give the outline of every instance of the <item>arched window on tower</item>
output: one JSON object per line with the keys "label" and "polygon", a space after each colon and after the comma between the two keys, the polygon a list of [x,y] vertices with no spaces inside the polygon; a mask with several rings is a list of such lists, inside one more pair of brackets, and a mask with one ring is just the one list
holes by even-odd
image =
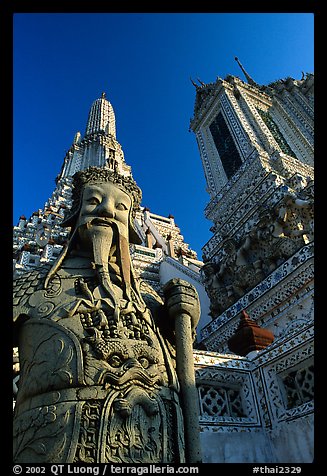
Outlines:
{"label": "arched window on tower", "polygon": [[231,134],[221,112],[220,111],[209,127],[211,133],[220,158],[228,180],[230,179],[242,164],[242,161]]}

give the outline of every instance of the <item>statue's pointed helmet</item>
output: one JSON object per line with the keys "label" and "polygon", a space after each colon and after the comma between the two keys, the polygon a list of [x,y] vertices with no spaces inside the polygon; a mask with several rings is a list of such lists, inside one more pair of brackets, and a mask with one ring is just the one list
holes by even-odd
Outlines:
{"label": "statue's pointed helmet", "polygon": [[125,192],[130,197],[132,205],[129,215],[129,243],[141,244],[142,240],[136,230],[135,225],[135,221],[136,211],[139,209],[142,197],[142,192],[134,180],[131,176],[124,176],[112,169],[92,166],[84,170],[76,172],[73,177],[72,190],[72,207],[66,214],[61,224],[62,227],[71,227],[71,236],[74,232],[81,207],[84,188],[87,184],[92,184],[111,183]]}

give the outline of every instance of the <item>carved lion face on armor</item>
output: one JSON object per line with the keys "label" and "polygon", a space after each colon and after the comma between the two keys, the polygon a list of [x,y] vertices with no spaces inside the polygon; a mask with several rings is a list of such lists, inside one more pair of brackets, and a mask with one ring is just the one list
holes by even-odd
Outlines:
{"label": "carved lion face on armor", "polygon": [[165,372],[160,368],[165,366],[157,349],[151,347],[144,341],[127,340],[123,341],[119,339],[111,339],[107,344],[106,361],[108,365],[104,378],[104,383],[107,383],[114,387],[121,389],[129,385],[131,381],[142,383],[152,387],[156,384],[165,384]]}

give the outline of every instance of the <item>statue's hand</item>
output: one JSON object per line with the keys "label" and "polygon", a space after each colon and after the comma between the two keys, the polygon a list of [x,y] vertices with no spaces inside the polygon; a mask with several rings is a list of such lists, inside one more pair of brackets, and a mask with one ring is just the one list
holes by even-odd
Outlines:
{"label": "statue's hand", "polygon": [[166,283],[163,290],[165,299],[165,306],[170,317],[174,319],[178,318],[182,314],[187,314],[191,317],[192,331],[194,331],[200,319],[200,305],[198,295],[195,287],[186,281],[176,278]]}

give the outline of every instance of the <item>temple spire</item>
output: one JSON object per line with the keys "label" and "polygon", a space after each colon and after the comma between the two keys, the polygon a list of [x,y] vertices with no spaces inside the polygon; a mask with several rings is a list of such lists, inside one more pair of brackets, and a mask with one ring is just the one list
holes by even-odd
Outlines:
{"label": "temple spire", "polygon": [[238,64],[239,65],[247,80],[248,84],[258,87],[259,86],[251,77],[246,71],[240,62],[238,58],[238,57],[235,56],[235,59]]}
{"label": "temple spire", "polygon": [[107,100],[105,92],[102,92],[101,97],[93,102],[90,110],[85,133],[86,136],[96,133],[103,132],[116,138],[115,116],[113,108],[110,102]]}

